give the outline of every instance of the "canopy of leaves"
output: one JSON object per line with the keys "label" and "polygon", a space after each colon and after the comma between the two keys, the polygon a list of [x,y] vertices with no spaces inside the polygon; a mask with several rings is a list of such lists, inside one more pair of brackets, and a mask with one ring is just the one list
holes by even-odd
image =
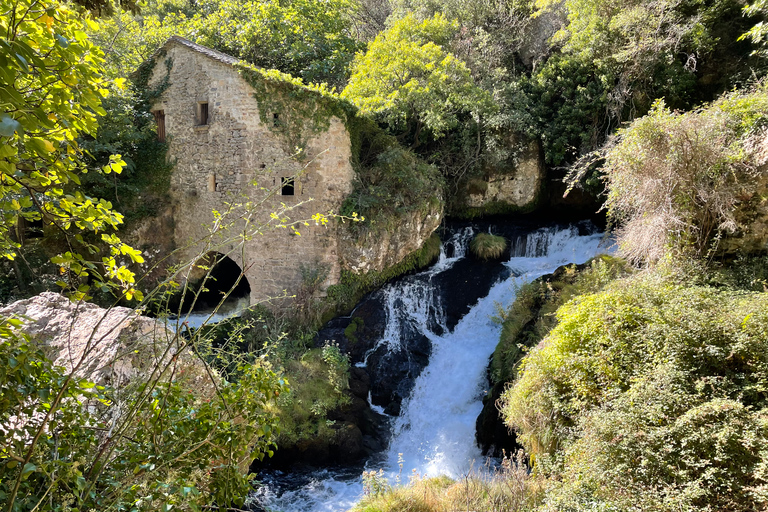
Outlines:
{"label": "canopy of leaves", "polygon": [[137,18],[124,13],[105,21],[106,28],[96,35],[105,51],[111,66],[125,75],[131,72],[171,35],[179,35],[268,69],[276,69],[307,81],[340,87],[346,82],[349,64],[360,46],[352,35],[351,16],[356,6],[348,0],[326,0],[321,2],[306,0],[293,0],[289,2],[259,1],[206,0],[194,3],[165,1],[150,4],[142,9],[142,16]]}
{"label": "canopy of leaves", "polygon": [[417,147],[422,129],[426,129],[432,137],[439,138],[459,125],[460,113],[471,113],[477,116],[492,109],[493,103],[489,94],[475,85],[468,67],[444,47],[459,27],[439,14],[420,23],[413,14],[399,20],[369,44],[367,52],[358,56],[354,62],[352,76],[342,95],[357,105],[363,114],[372,114],[388,125],[391,131],[400,135],[409,134],[413,139],[413,145]]}

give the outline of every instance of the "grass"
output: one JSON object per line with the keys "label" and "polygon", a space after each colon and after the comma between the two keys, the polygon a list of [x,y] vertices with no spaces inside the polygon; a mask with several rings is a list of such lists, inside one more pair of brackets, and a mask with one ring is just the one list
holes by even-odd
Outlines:
{"label": "grass", "polygon": [[470,245],[470,249],[475,257],[486,261],[493,259],[498,259],[503,255],[507,248],[507,242],[504,237],[487,233],[480,233],[473,239]]}
{"label": "grass", "polygon": [[531,475],[523,461],[522,453],[518,453],[515,457],[504,457],[501,467],[492,469],[487,467],[472,470],[455,480],[445,476],[427,478],[417,474],[412,475],[408,484],[391,486],[381,473],[371,472],[364,473],[365,497],[349,512],[448,512],[461,511],[512,512],[532,510],[543,498],[543,481],[540,477]]}

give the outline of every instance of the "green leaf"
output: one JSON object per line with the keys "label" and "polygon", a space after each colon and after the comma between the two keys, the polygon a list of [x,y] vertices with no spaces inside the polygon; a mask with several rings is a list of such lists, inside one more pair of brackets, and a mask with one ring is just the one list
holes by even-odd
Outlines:
{"label": "green leaf", "polygon": [[29,463],[26,463],[21,473],[21,479],[22,481],[27,479],[30,475],[32,473],[37,469],[37,465],[30,463],[32,462],[27,462]]}

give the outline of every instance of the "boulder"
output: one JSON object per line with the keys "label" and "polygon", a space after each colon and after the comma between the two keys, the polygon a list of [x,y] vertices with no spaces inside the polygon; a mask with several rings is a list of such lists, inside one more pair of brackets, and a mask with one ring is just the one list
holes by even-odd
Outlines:
{"label": "boulder", "polygon": [[203,393],[212,389],[210,378],[202,364],[193,355],[186,352],[179,353],[185,340],[166,328],[162,322],[141,315],[135,310],[123,307],[104,308],[85,302],[72,302],[67,297],[51,292],[45,292],[31,298],[15,302],[0,310],[0,317],[17,317],[26,322],[22,330],[36,343],[42,346],[46,354],[55,364],[63,367],[68,371],[74,370],[77,376],[99,384],[117,388],[125,386],[135,379],[146,377],[156,366],[164,367],[166,375],[170,376],[179,365],[184,367],[184,379],[191,388]]}

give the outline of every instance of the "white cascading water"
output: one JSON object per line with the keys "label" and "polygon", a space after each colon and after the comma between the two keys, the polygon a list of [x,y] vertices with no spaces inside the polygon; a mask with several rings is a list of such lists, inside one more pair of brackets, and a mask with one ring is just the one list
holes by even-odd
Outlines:
{"label": "white cascading water", "polygon": [[[475,442],[475,422],[482,408],[483,386],[487,385],[485,373],[489,358],[499,340],[501,325],[492,321],[499,307],[506,308],[513,302],[517,288],[523,283],[552,272],[562,264],[583,262],[608,249],[602,245],[603,234],[579,235],[578,227],[540,229],[514,241],[511,258],[506,264],[511,271],[511,277],[493,285],[488,295],[478,301],[450,332],[442,324],[439,335],[430,330],[430,311],[439,310],[439,294],[425,291],[425,280],[403,280],[387,289],[389,310],[387,333],[381,341],[394,348],[400,345],[398,322],[409,321],[430,339],[432,347],[429,363],[417,379],[411,395],[403,404],[401,414],[394,422],[393,435],[384,462],[368,469],[383,469],[393,482],[399,474],[405,483],[411,474],[426,476],[446,475],[457,478],[481,462],[481,453]],[[343,512],[352,507],[362,495],[362,480],[326,472],[317,473],[304,487],[277,495],[267,486],[261,493],[260,502],[271,510],[286,512]],[[430,276],[443,272],[464,256],[471,230],[466,230],[457,234],[452,241],[458,247],[451,259],[442,254],[439,263],[427,271]],[[403,460],[403,469],[399,465],[399,460]]]}

